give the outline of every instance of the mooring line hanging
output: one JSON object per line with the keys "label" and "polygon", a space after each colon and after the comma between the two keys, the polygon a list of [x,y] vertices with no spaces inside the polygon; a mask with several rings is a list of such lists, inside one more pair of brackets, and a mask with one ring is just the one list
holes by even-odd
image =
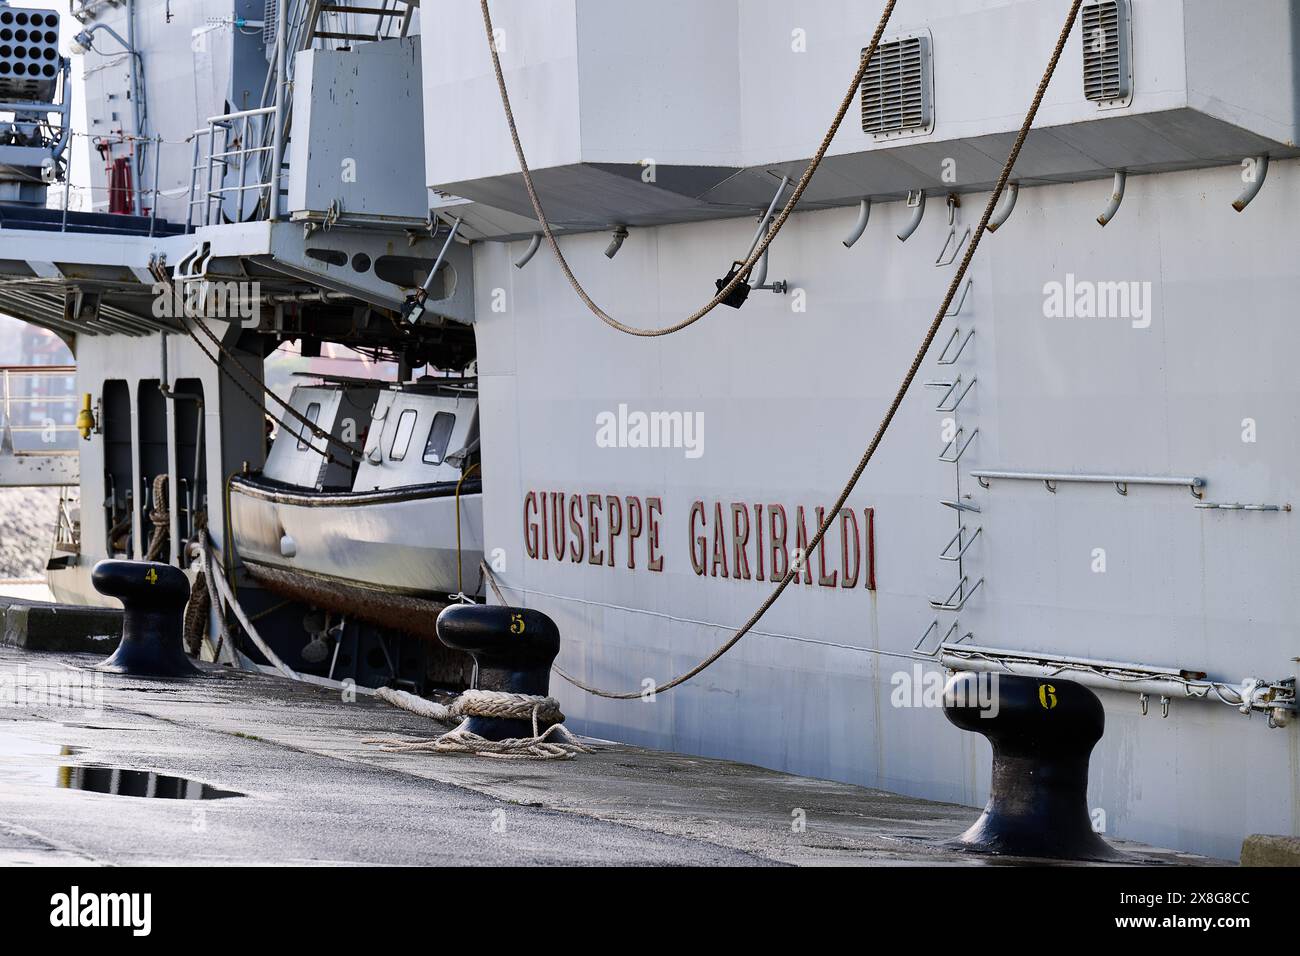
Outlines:
{"label": "mooring line hanging", "polygon": [[[228,367],[222,365],[219,358],[206,348],[189,327],[184,316],[180,320],[191,340],[208,359],[220,374],[224,374],[229,381],[246,396],[255,407],[260,407],[265,415],[282,427],[293,431],[285,421],[266,409],[263,401],[239,381],[230,371]],[[307,447],[330,463],[343,463],[325,448],[318,447],[305,437],[300,435],[300,439]],[[231,359],[252,381],[252,375],[237,360]],[[263,386],[264,393],[271,394],[267,389]],[[196,319],[195,324],[201,326],[201,322]]]}
{"label": "mooring line hanging", "polygon": [[[559,265],[577,295],[592,312],[606,324],[620,332],[641,337],[658,337],[678,331],[693,324],[727,299],[742,282],[748,282],[749,272],[778,234],[799,201],[820,164],[843,120],[858,93],[869,63],[876,52],[897,1],[888,0],[869,45],[863,53],[857,70],[828,130],[785,205],[770,228],[727,282],[708,303],[677,324],[657,329],[645,329],[627,325],[609,315],[592,300],[567,263],[541,204],[518,132],[497,49],[488,0],[480,0],[487,40],[503,110],[527,192],[536,217]],[[531,256],[531,250],[516,265],[522,266]]]}
{"label": "mooring line hanging", "polygon": [[[192,321],[192,325],[182,322],[193,341],[199,344],[193,329],[198,328],[247,379],[317,436],[325,439],[327,445],[332,444],[346,451],[353,461],[362,461],[362,456],[348,444],[337,439],[304,416],[262,382],[238,360],[202,322],[199,318],[184,316]],[[338,459],[308,442],[305,437],[299,433],[300,440],[304,441],[310,449],[320,454],[332,463],[338,463]],[[264,414],[283,427],[290,428],[281,418],[268,411]],[[216,366],[234,381],[227,368],[217,361]],[[205,354],[212,356],[205,348]]]}
{"label": "mooring line hanging", "polygon": [[[910,388],[954,298],[959,290],[992,216],[1006,187],[1078,16],[1083,0],[1072,0],[1070,10],[1044,74],[970,243],[914,358],[874,435],[836,501],[810,541],[803,557],[804,562],[809,561],[855,487],[867,465],[871,460]],[[742,626],[710,655],[690,670],[653,689],[656,694],[673,688],[696,676],[723,656],[754,627],[803,569],[791,566],[776,587]],[[631,700],[642,698],[646,691],[612,692],[591,686],[553,666],[554,672],[571,684],[593,695],[610,699]]]}

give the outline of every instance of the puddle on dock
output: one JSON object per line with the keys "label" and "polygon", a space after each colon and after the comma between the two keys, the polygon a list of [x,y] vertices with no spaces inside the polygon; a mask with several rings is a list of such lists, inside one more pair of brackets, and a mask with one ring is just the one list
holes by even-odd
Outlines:
{"label": "puddle on dock", "polygon": [[[88,765],[59,765],[54,762],[61,758],[75,755],[81,748],[51,743],[0,732],[0,785],[6,783],[44,786],[126,797],[192,800],[206,800],[245,796],[242,792],[226,790],[187,778],[134,769]],[[32,762],[33,758],[40,760],[40,765]]]}
{"label": "puddle on dock", "polygon": [[72,789],[128,797],[197,800],[218,799],[245,796],[241,793],[222,789],[192,779],[161,774],[154,772],[119,768],[88,766],[66,766],[58,768],[58,787],[65,789]]}

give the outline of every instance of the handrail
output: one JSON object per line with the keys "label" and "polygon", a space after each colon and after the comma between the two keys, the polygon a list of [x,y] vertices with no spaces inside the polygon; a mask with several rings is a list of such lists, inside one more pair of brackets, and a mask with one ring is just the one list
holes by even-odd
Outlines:
{"label": "handrail", "polygon": [[981,486],[987,489],[992,480],[1026,480],[1043,482],[1049,491],[1055,493],[1055,484],[1060,482],[1114,484],[1119,495],[1127,495],[1129,484],[1139,484],[1163,486],[1188,487],[1195,498],[1201,498],[1207,483],[1206,479],[1199,477],[1099,474],[1083,473],[1079,474],[1048,472],[1023,472],[979,469],[970,471],[970,475],[978,480]]}
{"label": "handrail", "polygon": [[267,115],[275,112],[275,106],[248,109],[216,115],[207,118],[206,122],[210,124],[215,123],[259,115]]}

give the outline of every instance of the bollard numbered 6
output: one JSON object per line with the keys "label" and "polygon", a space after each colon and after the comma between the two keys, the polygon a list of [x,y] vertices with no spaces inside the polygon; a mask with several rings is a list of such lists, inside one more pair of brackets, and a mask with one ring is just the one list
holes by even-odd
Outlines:
{"label": "bollard numbered 6", "polygon": [[1121,861],[1128,857],[1114,849],[1093,831],[1086,796],[1089,756],[1104,732],[1105,718],[1101,702],[1091,690],[1073,681],[995,674],[994,705],[976,693],[978,679],[989,676],[964,671],[951,677],[944,691],[944,712],[954,726],[986,736],[993,747],[990,798],[979,820],[958,839],[963,849],[996,854],[1078,860]]}

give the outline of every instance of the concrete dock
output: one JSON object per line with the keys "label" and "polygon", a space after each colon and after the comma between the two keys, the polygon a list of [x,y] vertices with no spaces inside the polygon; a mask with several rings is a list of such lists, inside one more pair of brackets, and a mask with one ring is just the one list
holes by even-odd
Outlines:
{"label": "concrete dock", "polygon": [[[1027,862],[960,852],[944,845],[976,820],[978,810],[727,762],[596,742],[596,752],[570,761],[528,761],[381,751],[368,737],[433,738],[447,728],[362,694],[349,701],[338,691],[257,673],[205,665],[202,676],[187,680],[142,680],[94,671],[102,656],[0,647],[0,865],[304,864],[389,865],[982,865]],[[239,796],[203,800],[149,799],[77,790],[70,784],[97,766],[183,777]],[[1140,864],[1203,864],[1218,861],[1114,840]],[[55,689],[80,688],[76,704]]]}

